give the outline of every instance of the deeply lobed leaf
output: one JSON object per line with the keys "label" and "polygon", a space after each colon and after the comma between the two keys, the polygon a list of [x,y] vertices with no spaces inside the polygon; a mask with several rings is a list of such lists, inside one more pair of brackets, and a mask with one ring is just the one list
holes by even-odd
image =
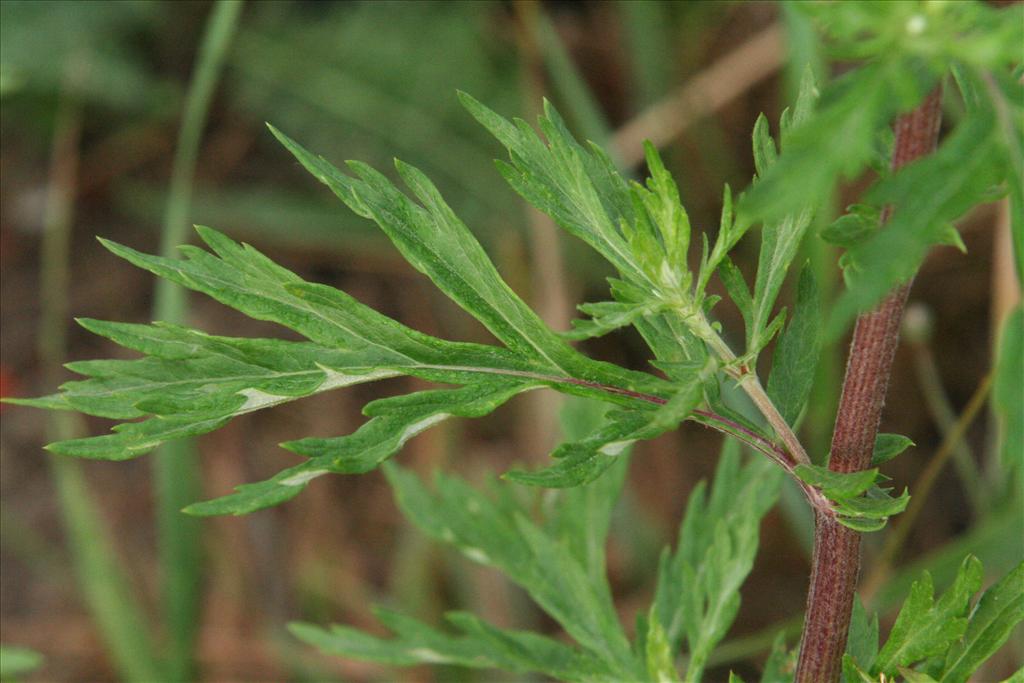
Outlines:
{"label": "deeply lobed leaf", "polygon": [[708,656],[714,647],[727,633],[739,609],[739,589],[752,567],[757,548],[760,519],[774,503],[781,480],[780,472],[766,461],[758,460],[741,467],[738,443],[728,440],[719,462],[710,494],[702,483],[691,492],[674,553],[663,552],[660,562],[652,616],[660,622],[671,650],[676,651],[685,637],[689,650],[689,662],[685,681],[699,681]]}

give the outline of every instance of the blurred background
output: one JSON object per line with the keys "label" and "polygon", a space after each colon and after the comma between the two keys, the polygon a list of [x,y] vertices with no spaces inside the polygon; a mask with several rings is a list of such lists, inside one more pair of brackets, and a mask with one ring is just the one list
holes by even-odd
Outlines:
{"label": "blurred background", "polygon": [[[739,191],[752,179],[750,132],[760,111],[775,125],[805,67],[826,78],[845,67],[829,61],[797,6],[767,2],[250,2],[212,30],[210,2],[0,2],[0,249],[0,394],[37,397],[74,376],[57,363],[123,353],[73,324],[72,316],[140,322],[154,319],[154,279],[103,250],[96,234],[153,253],[176,212],[250,243],[306,278],[336,286],[415,328],[449,339],[489,341],[487,333],[404,262],[374,225],[354,215],[294,162],[263,126],[268,121],[333,162],[359,158],[387,171],[394,155],[425,170],[485,246],[507,281],[557,329],[566,329],[576,303],[605,296],[607,268],[522,203],[492,166],[504,150],[460,108],[455,91],[464,90],[504,115],[534,120],[544,96],[552,100],[578,135],[609,146],[626,171],[640,177],[640,141],[649,137],[663,149],[696,230],[715,231],[724,182]],[[445,609],[473,610],[500,626],[552,630],[515,587],[428,540],[401,519],[382,475],[320,478],[290,504],[244,517],[192,521],[161,510],[162,486],[188,501],[225,494],[237,484],[266,478],[295,460],[275,444],[301,436],[345,434],[358,426],[365,401],[407,391],[419,381],[399,379],[333,393],[241,418],[190,446],[186,474],[155,473],[153,456],[124,463],[58,461],[41,449],[56,433],[103,433],[110,425],[95,419],[58,420],[38,410],[3,405],[0,445],[0,641],[36,650],[45,660],[23,680],[100,681],[146,678],[145,649],[172,658],[195,635],[194,666],[182,663],[178,678],[208,681],[496,680],[493,675],[441,668],[395,671],[318,656],[284,632],[287,620],[348,623],[381,634],[369,608],[382,603],[435,624]],[[935,249],[913,287],[910,330],[898,354],[882,430],[909,435],[918,448],[886,467],[898,488],[913,486],[929,463],[948,456],[903,544],[883,554],[880,533],[866,540],[866,602],[887,616],[925,565],[943,588],[966,552],[979,555],[991,577],[1004,573],[1019,553],[1017,507],[986,495],[995,435],[984,401],[994,333],[1018,293],[1010,265],[1005,209],[994,203],[976,209],[958,225],[968,250]],[[693,425],[637,448],[610,542],[609,572],[625,624],[649,603],[659,548],[672,540],[690,489],[712,471],[721,442],[719,435]],[[725,680],[729,668],[751,676],[780,628],[797,637],[809,570],[810,519],[792,490],[765,522],[756,568],[744,588],[740,616],[707,679]],[[479,483],[517,462],[541,462],[558,437],[557,398],[529,393],[485,419],[447,423],[409,442],[397,459],[424,473],[441,466]],[[827,350],[802,433],[818,458],[827,450],[846,343]],[[206,31],[225,48],[208,84],[212,99],[191,123],[199,137],[192,182],[179,138]],[[187,297],[186,324],[217,334],[291,337],[289,331],[251,320],[199,295]],[[585,344],[587,353],[638,369],[649,367],[640,337],[620,334]],[[832,292],[839,286],[834,254],[812,236],[806,255]],[[856,198],[871,178],[860,178],[823,208],[819,226]],[[1020,661],[1019,642],[995,657],[991,675],[1008,675]],[[750,278],[757,259],[757,237],[742,243],[736,261]],[[716,310],[728,336],[742,340],[741,320],[722,304]],[[174,595],[199,595],[195,618],[186,606],[174,619]],[[166,538],[183,540],[176,564]],[[176,153],[185,179],[173,189]],[[959,104],[950,96],[947,120],[956,120]],[[203,552],[186,551],[195,534]],[[966,438],[945,438],[959,424]]]}

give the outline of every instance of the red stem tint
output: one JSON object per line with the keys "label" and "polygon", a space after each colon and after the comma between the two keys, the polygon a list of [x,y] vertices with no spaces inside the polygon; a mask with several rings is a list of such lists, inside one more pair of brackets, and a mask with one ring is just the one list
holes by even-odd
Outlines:
{"label": "red stem tint", "polygon": [[[887,389],[891,366],[898,342],[899,325],[910,285],[909,281],[893,290],[876,309],[859,317],[854,331],[831,448],[830,469],[839,472],[861,471],[869,466]],[[795,679],[796,683],[834,683],[840,675],[860,563],[860,534],[836,522],[834,518],[817,512],[811,578],[804,629]],[[891,167],[895,170],[934,150],[941,120],[941,89],[941,85],[934,89],[916,109],[898,119],[895,125],[895,144]],[[881,213],[883,223],[889,218],[890,206]]]}

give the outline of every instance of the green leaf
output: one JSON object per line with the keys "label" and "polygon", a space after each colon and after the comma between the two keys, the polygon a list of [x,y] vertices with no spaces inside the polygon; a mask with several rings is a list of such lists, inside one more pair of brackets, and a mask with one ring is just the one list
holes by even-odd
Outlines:
{"label": "green leaf", "polygon": [[400,666],[450,664],[474,668],[495,669],[518,673],[540,672],[564,681],[613,681],[613,676],[596,661],[577,650],[535,633],[499,629],[468,613],[452,612],[445,614],[446,620],[460,632],[456,635],[443,632],[392,611],[376,608],[376,616],[397,636],[389,639],[375,637],[350,627],[337,625],[328,630],[306,623],[289,623],[289,629],[296,637],[330,655]]}
{"label": "green leaf", "polygon": [[903,511],[909,502],[909,495],[906,490],[897,499],[890,496],[887,489],[880,489],[875,483],[886,478],[875,468],[849,473],[835,472],[823,466],[801,464],[794,467],[794,474],[804,482],[819,489],[831,503],[838,522],[856,531],[867,532],[877,531],[884,527],[889,517]]}
{"label": "green leaf", "polygon": [[853,657],[849,654],[844,654],[842,662],[842,679],[843,683],[878,683],[878,679],[859,667]]}
{"label": "green leaf", "polygon": [[504,282],[479,243],[443,200],[436,188],[418,169],[396,160],[397,171],[422,205],[413,202],[382,175],[359,161],[348,163],[360,178],[346,176],[321,158],[314,156],[281,132],[271,128],[275,136],[313,175],[330,188],[357,214],[374,219],[411,264],[429,277],[440,289],[481,322],[500,340],[519,355],[535,358],[551,368],[568,372],[579,356],[553,333],[539,318]]}
{"label": "green leaf", "polygon": [[699,373],[691,373],[690,377],[679,386],[675,395],[663,405],[609,413],[603,426],[585,438],[560,445],[552,454],[556,463],[539,471],[514,470],[505,474],[503,478],[523,484],[553,488],[571,487],[593,481],[614,463],[617,456],[636,441],[650,439],[677,427],[699,404],[703,397],[703,386]]}
{"label": "green leaf", "polygon": [[405,515],[428,535],[453,545],[473,561],[498,568],[521,587],[585,649],[619,677],[633,679],[641,676],[615,612],[607,582],[596,587],[585,569],[567,546],[553,539],[526,518],[518,506],[509,501],[493,501],[471,488],[459,479],[438,474],[435,479],[435,492],[428,491],[414,475],[389,463],[384,470],[395,492],[397,502]]}
{"label": "green leaf", "polygon": [[1001,683],[1024,683],[1024,667],[1023,667],[1017,671],[1004,681]]}
{"label": "green leaf", "polygon": [[880,212],[877,207],[865,204],[857,204],[847,208],[848,213],[841,216],[820,231],[820,237],[827,242],[841,247],[852,248],[864,242],[879,229]]}
{"label": "green leaf", "polygon": [[1009,469],[1024,470],[1024,397],[1021,390],[1021,379],[1024,375],[1024,307],[1019,306],[1006,318],[1000,339],[993,390],[993,406],[1000,423],[1000,453],[1003,466]]}
{"label": "green leaf", "polygon": [[753,154],[756,172],[759,177],[763,176],[776,161],[778,153],[775,142],[770,133],[770,125],[764,114],[760,114],[756,120],[753,130]]}
{"label": "green leaf", "polygon": [[796,666],[797,648],[791,649],[786,647],[784,633],[779,633],[774,642],[770,653],[765,663],[760,683],[792,683]]}
{"label": "green leaf", "polygon": [[265,339],[240,339],[214,336],[170,324],[137,325],[80,319],[81,326],[126,346],[151,355],[138,360],[85,361],[69,364],[69,368],[91,379],[63,384],[61,397],[65,408],[114,419],[131,419],[151,414],[159,418],[121,424],[112,435],[58,442],[47,447],[55,452],[83,457],[121,459],[145,453],[164,441],[213,430],[235,416],[327,390],[400,374],[396,371],[370,367],[358,354],[328,349],[316,344]]}
{"label": "green leaf", "polygon": [[812,269],[808,263],[802,270],[798,284],[796,303],[793,318],[781,336],[774,352],[771,373],[768,380],[767,393],[789,425],[795,425],[811,391],[821,345],[820,336],[821,319],[819,294]]}
{"label": "green leaf", "polygon": [[[444,201],[433,184],[418,169],[397,161],[398,172],[421,204],[416,203],[399,191],[385,177],[364,164],[351,161],[349,165],[360,177],[347,176],[320,157],[316,157],[279,131],[271,130],[311,173],[329,187],[357,214],[374,219],[411,264],[429,277],[441,290],[482,323],[515,354],[555,372],[594,379],[600,376],[624,386],[633,382],[647,382],[649,377],[587,358],[573,349],[544,323],[503,281],[482,247]],[[550,109],[546,121],[565,146],[575,145],[554,111]]]}
{"label": "green leaf", "polygon": [[846,652],[856,663],[862,669],[870,670],[879,649],[879,623],[877,614],[873,615],[870,619],[859,597],[855,596],[847,641]]}
{"label": "green leaf", "polygon": [[937,683],[937,680],[925,673],[904,667],[899,667],[898,670],[900,674],[905,678],[906,683]]}
{"label": "green leaf", "polygon": [[990,112],[980,112],[962,122],[936,152],[914,162],[876,184],[865,198],[873,205],[891,204],[895,207],[888,223],[871,237],[848,252],[849,261],[856,267],[847,269],[848,290],[842,294],[832,310],[828,328],[830,338],[838,336],[855,315],[873,305],[895,286],[913,276],[931,245],[942,242],[944,227],[976,204],[989,198],[991,189],[1006,176],[998,146],[997,128]]}
{"label": "green leaf", "polygon": [[0,678],[7,680],[38,669],[43,663],[43,657],[37,652],[27,648],[4,645],[0,647]]}
{"label": "green leaf", "polygon": [[[689,218],[681,203],[678,187],[665,166],[655,146],[649,141],[644,142],[645,157],[650,175],[646,191],[636,188],[648,218],[654,223],[658,231],[668,267],[678,272],[678,277],[687,272],[686,257],[690,241],[691,229]],[[662,280],[666,279],[659,263],[658,277]]]}
{"label": "green leaf", "polygon": [[[151,414],[154,418],[115,426],[115,434],[54,443],[49,449],[63,454],[97,458],[121,459],[145,453],[164,441],[214,430],[236,416],[332,389],[402,374],[414,374],[438,381],[471,382],[483,386],[507,381],[519,391],[538,386],[530,377],[518,376],[528,367],[498,349],[453,343],[446,347],[457,358],[478,360],[489,365],[457,367],[450,358],[445,366],[437,363],[447,343],[421,335],[420,342],[434,342],[416,355],[435,363],[422,363],[387,348],[365,348],[354,351],[325,348],[317,344],[266,339],[240,339],[215,336],[168,324],[140,325],[82,320],[81,325],[122,345],[150,355],[138,360],[87,361],[70,364],[69,368],[91,378],[85,381],[65,383],[61,394],[64,407],[103,417],[130,419]],[[322,306],[316,310],[325,320],[334,313]],[[513,375],[502,381],[501,373]],[[369,326],[363,330],[370,337]]]}
{"label": "green leaf", "polygon": [[852,498],[866,492],[874,485],[878,478],[878,469],[872,469],[848,473],[835,472],[823,466],[800,464],[795,469],[795,473],[801,480],[810,485],[821,489],[824,494],[832,500]]}
{"label": "green leaf", "polygon": [[869,533],[879,531],[885,527],[887,523],[887,517],[877,518],[872,517],[870,518],[852,517],[840,516],[837,521],[848,528],[860,533]]}
{"label": "green leaf", "polygon": [[691,492],[674,553],[664,551],[659,564],[658,579],[652,612],[662,625],[672,651],[676,651],[684,637],[689,645],[689,662],[685,681],[699,681],[711,650],[725,636],[737,613],[740,600],[739,589],[752,567],[757,548],[760,521],[775,502],[782,473],[763,458],[741,467],[738,443],[728,438],[719,462],[710,495],[702,482]]}
{"label": "green leaf", "polygon": [[939,230],[936,237],[936,244],[941,245],[954,247],[963,254],[967,254],[967,248],[960,233],[954,224],[948,223]]}
{"label": "green leaf", "polygon": [[702,299],[706,287],[711,277],[733,248],[744,234],[750,224],[737,224],[731,187],[726,183],[723,193],[722,207],[719,230],[713,248],[708,252],[707,238],[705,233],[701,262],[696,289],[696,293],[698,300]]}
{"label": "green leaf", "polygon": [[837,521],[846,526],[855,530],[864,532],[875,531],[883,528],[888,518],[905,510],[910,498],[909,494],[906,489],[898,498],[894,498],[885,491],[876,486],[868,490],[866,495],[861,497],[841,498],[833,499],[833,507],[837,514]]}
{"label": "green leaf", "polygon": [[645,640],[645,658],[647,670],[647,680],[657,683],[673,683],[679,680],[679,676],[674,664],[674,654],[661,623],[654,615],[650,614],[647,619],[648,629]]}
{"label": "green leaf", "polygon": [[748,330],[748,352],[757,354],[771,339],[769,328],[773,309],[790,264],[794,258],[813,217],[813,208],[807,207],[798,212],[788,216],[780,221],[768,223],[762,228],[762,242],[753,296],[752,328]]}
{"label": "green leaf", "polygon": [[695,409],[703,396],[701,384],[694,378],[662,407],[610,414],[602,427],[586,438],[559,445],[552,455],[556,464],[539,471],[531,472],[512,470],[504,475],[505,479],[534,486],[545,486],[552,488],[575,486],[593,481],[615,462],[615,458],[638,440],[654,438],[674,428]]}
{"label": "green leaf", "polygon": [[602,336],[617,329],[634,324],[640,318],[658,313],[665,307],[663,302],[653,301],[643,304],[620,302],[609,302],[587,303],[578,306],[581,311],[593,317],[589,320],[572,320],[573,330],[562,334],[563,338],[571,340],[582,340]]}
{"label": "green leaf", "polygon": [[830,193],[840,177],[851,178],[859,174],[875,154],[876,133],[887,127],[896,113],[913,107],[932,86],[939,74],[921,69],[920,65],[891,58],[874,61],[839,78],[824,89],[815,113],[801,122],[794,119],[788,134],[783,136],[782,152],[778,160],[747,192],[740,204],[740,223],[746,223],[758,219],[773,222],[801,212],[805,206],[816,206]]}
{"label": "green leaf", "polygon": [[378,466],[401,448],[408,439],[450,417],[478,417],[491,412],[513,396],[536,386],[531,383],[494,379],[454,389],[424,391],[370,402],[363,411],[372,418],[349,436],[322,439],[308,438],[281,444],[286,448],[310,459],[300,465],[284,470],[265,482],[238,486],[235,493],[210,501],[189,506],[185,511],[195,515],[244,514],[285,501],[295,496],[313,479],[328,473],[356,474],[366,472]]}
{"label": "green leaf", "polygon": [[[564,543],[587,572],[595,587],[607,582],[605,571],[605,546],[613,510],[621,495],[629,465],[629,448],[615,458],[608,472],[590,484],[559,490],[544,498],[549,508],[545,529],[554,538]],[[600,428],[607,406],[592,400],[569,398],[564,405],[562,416],[563,435],[570,440],[584,437],[587,431]]]}
{"label": "green leaf", "polygon": [[893,459],[902,453],[905,449],[916,445],[912,440],[905,436],[897,434],[879,433],[876,436],[871,462],[872,465],[879,465]]}
{"label": "green leaf", "polygon": [[531,204],[550,216],[566,231],[587,243],[611,263],[623,277],[634,282],[648,282],[648,277],[635,259],[619,227],[620,223],[635,224],[635,214],[629,188],[604,153],[595,146],[585,148],[576,142],[552,107],[545,101],[545,112],[539,121],[547,144],[522,119],[510,122],[465,93],[460,92],[459,97],[466,109],[508,149],[511,163],[499,162],[498,168],[510,185]]}
{"label": "green leaf", "polygon": [[1015,626],[1024,620],[1024,563],[1020,563],[1002,579],[984,592],[971,614],[963,639],[957,642],[948,652],[942,674],[938,680],[942,683],[966,683],[977,668],[996,652],[1009,638]]}
{"label": "green leaf", "polygon": [[894,675],[899,667],[912,665],[924,659],[945,653],[950,646],[964,635],[968,625],[967,612],[971,596],[980,588],[982,577],[981,563],[974,556],[968,556],[962,564],[953,585],[935,602],[933,595],[932,578],[926,571],[921,579],[913,584],[909,596],[901,609],[887,641],[879,653],[871,669],[874,674]]}
{"label": "green leaf", "polygon": [[722,261],[718,268],[719,276],[725,286],[731,300],[737,307],[743,318],[747,330],[753,330],[753,300],[742,273],[727,256]]}
{"label": "green leaf", "polygon": [[508,121],[464,93],[459,95],[468,111],[507,148],[511,161],[498,163],[499,171],[518,193],[571,234],[589,244],[616,268],[621,279],[612,282],[613,296],[622,306],[599,304],[597,319],[568,335],[571,339],[601,334],[622,324],[633,323],[660,360],[702,362],[707,353],[696,327],[705,335],[711,330],[704,319],[704,290],[710,276],[744,231],[733,228],[731,200],[727,190],[721,230],[713,252],[704,257],[697,287],[691,291],[692,277],[685,260],[690,237],[690,222],[679,200],[679,191],[653,146],[644,146],[651,176],[644,185],[626,182],[599,147],[578,145],[550,104],[538,121],[543,138],[522,120]]}
{"label": "green leaf", "polygon": [[[68,366],[89,379],[65,384],[60,395],[19,401],[31,405],[72,410],[122,420],[151,417],[115,426],[113,434],[51,444],[55,452],[83,457],[121,459],[138,456],[166,441],[213,431],[235,416],[348,385],[405,374],[464,387],[389,399],[366,406],[372,419],[352,435],[331,439],[302,439],[285,446],[311,460],[285,470],[267,481],[242,486],[231,496],[189,507],[193,514],[243,513],[290,499],[311,479],[329,472],[365,472],[392,455],[412,436],[450,416],[475,417],[488,413],[514,395],[541,386],[641,407],[646,433],[658,433],[677,424],[664,417],[671,405],[653,410],[649,401],[670,399],[679,389],[658,378],[587,359],[566,346],[563,356],[583,377],[566,375],[524,337],[508,336],[519,345],[521,354],[505,348],[441,340],[409,329],[329,287],[304,282],[250,247],[236,243],[210,228],[198,228],[200,235],[217,255],[189,246],[184,261],[151,256],[105,241],[113,252],[154,273],[207,294],[254,317],[283,324],[307,336],[311,342],[220,337],[168,324],[138,325],[81,320],[84,327],[147,356],[137,360],[83,361]],[[640,388],[655,398],[642,400],[632,398]],[[555,337],[549,330],[540,336],[544,343]],[[691,406],[673,416],[682,420]],[[490,271],[480,266],[480,281]],[[593,476],[602,471],[590,464]]]}

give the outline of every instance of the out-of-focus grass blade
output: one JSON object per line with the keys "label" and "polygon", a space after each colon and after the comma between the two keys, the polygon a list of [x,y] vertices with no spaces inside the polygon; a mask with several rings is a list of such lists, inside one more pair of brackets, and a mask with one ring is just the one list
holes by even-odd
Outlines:
{"label": "out-of-focus grass blade", "polygon": [[542,12],[536,12],[533,24],[530,28],[539,47],[544,61],[552,80],[552,85],[563,109],[568,110],[570,116],[577,125],[580,136],[604,147],[612,135],[607,120],[586,82],[572,61],[550,19]]}
{"label": "out-of-focus grass blade", "polygon": [[[115,664],[124,680],[139,683],[161,680],[160,668],[154,655],[154,648],[145,619],[132,595],[129,582],[117,561],[117,557],[94,500],[88,489],[81,463],[65,456],[49,455],[51,470],[61,504],[61,511],[80,589]],[[49,440],[69,438],[80,432],[74,426],[75,416],[65,413],[50,413]]]}
{"label": "out-of-focus grass blade", "polygon": [[[52,454],[48,459],[57,491],[61,514],[79,587],[121,677],[135,683],[145,683],[158,679],[159,673],[145,618],[134,600],[97,506],[88,490],[81,464]],[[45,374],[54,384],[67,351],[66,335],[68,302],[70,242],[82,121],[82,103],[69,91],[64,91],[56,115],[52,153],[53,159],[45,208],[39,290],[41,303],[38,350]],[[72,414],[51,411],[47,417],[46,432],[49,440],[70,438],[78,433]],[[90,65],[89,54],[83,53],[66,64],[68,81],[75,81]]]}
{"label": "out-of-focus grass blade", "polygon": [[[169,651],[163,678],[169,681],[194,680],[193,648],[198,628],[201,561],[200,521],[182,514],[181,509],[199,497],[198,465],[192,442],[178,441],[164,446],[155,456],[153,476],[157,500],[157,517],[162,585],[163,616],[169,639]],[[160,251],[167,256],[187,239],[193,179],[200,141],[213,93],[224,63],[227,50],[238,23],[242,5],[241,0],[217,0],[207,21],[188,92],[172,169],[171,185],[164,218]],[[158,320],[175,323],[183,322],[186,309],[185,290],[166,280],[160,280],[156,286],[154,316]]]}
{"label": "out-of-focus grass blade", "polygon": [[636,2],[632,0],[620,0],[618,6],[627,35],[629,52],[635,80],[635,91],[631,94],[635,105],[640,108],[651,105],[667,92],[672,80],[672,57],[676,53],[671,40],[671,8],[667,3],[653,2]]}
{"label": "out-of-focus grass blade", "polygon": [[39,653],[28,648],[0,645],[0,680],[9,680],[16,676],[33,671],[43,665],[43,658]]}

